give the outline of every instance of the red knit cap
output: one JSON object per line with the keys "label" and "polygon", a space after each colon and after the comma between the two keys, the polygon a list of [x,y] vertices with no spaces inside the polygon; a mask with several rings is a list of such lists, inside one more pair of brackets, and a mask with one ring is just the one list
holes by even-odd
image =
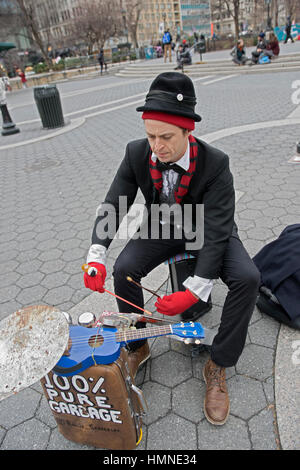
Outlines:
{"label": "red knit cap", "polygon": [[195,123],[193,119],[182,116],[171,114],[155,111],[144,111],[142,115],[142,119],[146,119],[155,120],[166,122],[172,124],[181,128],[186,129],[191,131],[195,129]]}

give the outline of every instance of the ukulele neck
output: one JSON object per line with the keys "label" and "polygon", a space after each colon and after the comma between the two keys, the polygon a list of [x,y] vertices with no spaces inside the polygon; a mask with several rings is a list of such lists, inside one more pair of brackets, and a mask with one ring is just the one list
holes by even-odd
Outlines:
{"label": "ukulele neck", "polygon": [[115,336],[117,342],[128,342],[143,339],[171,334],[173,333],[171,325],[163,325],[165,326],[160,326],[147,328],[131,329],[124,331],[118,331]]}

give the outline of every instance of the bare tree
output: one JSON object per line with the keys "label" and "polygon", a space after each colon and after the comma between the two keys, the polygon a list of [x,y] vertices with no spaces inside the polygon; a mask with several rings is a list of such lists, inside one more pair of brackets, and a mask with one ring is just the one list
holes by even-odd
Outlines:
{"label": "bare tree", "polygon": [[88,45],[88,53],[91,54],[95,45],[103,49],[105,43],[108,39],[117,35],[121,25],[121,18],[119,12],[119,5],[118,0],[91,0],[87,3],[86,0],[80,0],[78,6],[80,14],[73,18],[72,26],[74,38],[75,37],[82,40]]}
{"label": "bare tree", "polygon": [[286,16],[290,16],[291,18],[291,20],[295,20],[297,4],[299,0],[285,0],[286,14]]}
{"label": "bare tree", "polygon": [[234,21],[235,27],[235,37],[238,38],[239,36],[239,24],[240,4],[240,0],[224,0],[224,2],[229,13],[232,17]]}
{"label": "bare tree", "polygon": [[135,48],[138,48],[137,33],[138,26],[140,18],[140,16],[144,6],[145,0],[120,0],[120,5],[119,10],[122,16],[124,22],[124,26],[128,31],[133,42]]}
{"label": "bare tree", "polygon": [[48,66],[51,68],[52,64],[51,60],[48,55],[47,51],[47,47],[44,42],[40,33],[39,18],[37,14],[36,2],[32,1],[18,0],[13,0],[18,6],[20,10],[21,16],[21,20],[23,24],[26,28],[31,38],[40,50],[43,57]]}

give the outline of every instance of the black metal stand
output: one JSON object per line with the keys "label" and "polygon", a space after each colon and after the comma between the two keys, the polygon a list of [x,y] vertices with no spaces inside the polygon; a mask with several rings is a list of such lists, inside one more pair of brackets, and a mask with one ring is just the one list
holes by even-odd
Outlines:
{"label": "black metal stand", "polygon": [[15,134],[20,132],[20,129],[16,127],[11,118],[6,104],[2,105],[0,105],[3,121],[2,130],[1,134],[4,136]]}

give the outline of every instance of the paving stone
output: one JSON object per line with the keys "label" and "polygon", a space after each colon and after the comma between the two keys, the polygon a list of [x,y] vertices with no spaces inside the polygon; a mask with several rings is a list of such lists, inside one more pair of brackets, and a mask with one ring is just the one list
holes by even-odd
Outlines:
{"label": "paving stone", "polygon": [[56,429],[51,432],[51,435],[49,441],[47,445],[47,450],[92,450],[95,448],[81,444],[76,443],[69,440],[64,437],[58,430],[59,429]]}
{"label": "paving stone", "polygon": [[[158,356],[168,351],[169,351],[170,346],[169,342],[169,338],[163,337],[156,337],[152,342],[150,352],[151,350],[151,358],[153,359]],[[148,308],[148,303],[147,306]]]}
{"label": "paving stone", "polygon": [[275,400],[274,385],[274,376],[270,377],[264,382],[262,382],[263,387],[266,397],[268,403],[270,404],[274,404]]}
{"label": "paving stone", "polygon": [[6,432],[0,425],[0,445],[1,445],[3,441],[6,434]]}
{"label": "paving stone", "polygon": [[41,302],[43,298],[47,291],[47,289],[39,285],[38,285],[36,286],[35,286],[23,289],[21,291],[17,296],[16,298],[18,302],[20,302],[23,306],[32,305]]}
{"label": "paving stone", "polygon": [[269,317],[265,316],[258,321],[251,325],[248,330],[251,342],[258,345],[265,346],[272,348],[276,348],[277,337],[279,329],[279,324],[276,320]]}
{"label": "paving stone", "polygon": [[62,259],[66,261],[81,260],[85,259],[87,252],[86,254],[86,250],[81,249],[83,248],[76,247],[76,248],[65,251],[64,252],[62,256]]}
{"label": "paving stone", "polygon": [[16,297],[20,291],[20,288],[14,285],[10,285],[8,286],[0,289],[0,303],[2,303],[10,301],[12,299],[16,298]]}
{"label": "paving stone", "polygon": [[150,450],[165,450],[163,451],[172,450],[197,450],[196,426],[192,423],[172,413],[152,424],[148,426],[147,449]]}
{"label": "paving stone", "polygon": [[49,239],[42,241],[37,245],[37,249],[42,250],[40,251],[45,251],[50,250],[57,247],[59,245],[59,241],[54,239],[55,238],[49,238]]}
{"label": "paving stone", "polygon": [[27,388],[14,395],[13,395],[0,402],[0,423],[5,429],[9,429],[33,417],[41,399],[41,395],[34,390]]}
{"label": "paving stone", "polygon": [[1,274],[0,277],[0,286],[3,288],[11,285],[16,283],[19,278],[20,278],[20,274],[19,274],[15,272],[11,272],[9,273]]}
{"label": "paving stone", "polygon": [[1,304],[0,307],[0,320],[4,319],[7,316],[11,314],[21,308],[22,308],[22,305],[14,300],[11,301],[6,303]]}
{"label": "paving stone", "polygon": [[146,382],[142,387],[143,393],[148,405],[147,413],[143,419],[143,422],[148,425],[154,422],[158,419],[164,416],[171,411],[171,389],[162,385],[152,382]]}
{"label": "paving stone", "polygon": [[18,254],[17,259],[19,262],[20,263],[30,262],[30,261],[34,260],[39,257],[40,253],[37,249],[33,249],[22,252],[21,252]]}
{"label": "paving stone", "polygon": [[272,231],[266,228],[257,228],[255,229],[251,229],[247,230],[247,234],[249,238],[256,240],[260,240],[264,241],[265,239],[273,237],[273,235]]}
{"label": "paving stone", "polygon": [[47,304],[52,305],[54,306],[62,303],[63,302],[69,301],[74,293],[73,289],[67,286],[60,286],[62,287],[57,287],[49,290],[43,299]]}
{"label": "paving stone", "polygon": [[42,241],[49,240],[53,239],[54,233],[54,231],[53,230],[50,230],[36,234],[35,239],[42,242]]}
{"label": "paving stone", "polygon": [[274,421],[274,405],[273,407],[267,408],[263,410],[256,416],[250,419],[248,423],[251,436],[252,445],[254,450],[274,450],[278,449],[278,440],[275,432]]}
{"label": "paving stone", "polygon": [[175,351],[184,355],[188,357],[191,357],[192,355],[192,345],[190,344],[185,344],[184,342],[172,337],[170,339],[170,349],[173,351]]}
{"label": "paving stone", "polygon": [[42,261],[47,261],[61,259],[63,254],[64,253],[60,250],[55,248],[50,250],[44,251],[43,252],[39,254],[38,258]]}
{"label": "paving stone", "polygon": [[45,275],[42,281],[41,282],[42,285],[48,289],[53,289],[53,288],[62,286],[66,284],[70,276],[69,274],[62,272],[56,272],[54,273]]}
{"label": "paving stone", "polygon": [[197,424],[203,417],[203,404],[205,395],[206,387],[203,382],[200,382],[199,380],[192,378],[181,384],[177,386],[173,389],[172,400],[172,410],[177,414]]}
{"label": "paving stone", "polygon": [[55,259],[57,260],[48,261],[44,262],[40,268],[40,271],[46,274],[48,274],[57,273],[63,270],[67,263],[60,259]]}
{"label": "paving stone", "polygon": [[16,282],[17,285],[23,289],[24,288],[35,286],[39,284],[40,284],[44,277],[44,274],[37,271],[29,274],[24,275],[17,281]]}
{"label": "paving stone", "polygon": [[173,351],[171,352],[169,351],[156,358],[153,359],[151,365],[151,379],[163,385],[169,386],[173,386],[191,377],[191,360]]}
{"label": "paving stone", "polygon": [[3,260],[1,263],[1,270],[2,274],[5,273],[11,272],[15,270],[18,267],[19,263],[16,259],[7,261],[7,254],[3,254]]}
{"label": "paving stone", "polygon": [[198,438],[198,449],[203,450],[251,450],[251,444],[248,433],[247,425],[243,420],[231,415],[229,415],[227,422],[222,426],[215,426],[204,420],[197,426]]}
{"label": "paving stone", "polygon": [[35,414],[35,417],[40,421],[47,425],[49,428],[53,429],[57,427],[57,424],[53,414],[48,404],[48,402],[45,396],[43,396],[41,400],[38,408]]}
{"label": "paving stone", "polygon": [[8,431],[5,437],[1,446],[2,450],[42,450],[46,449],[48,442],[50,434],[50,428],[33,417],[32,419],[18,425],[12,429]]}
{"label": "paving stone", "polygon": [[237,373],[244,374],[248,376],[259,380],[263,380],[271,376],[273,372],[274,362],[274,351],[273,349],[253,344],[246,345],[240,358],[236,366]]}
{"label": "paving stone", "polygon": [[241,375],[236,375],[229,379],[227,383],[228,385],[228,391],[230,398],[230,413],[233,415],[245,420],[256,414],[266,406],[266,401],[261,382]]}

